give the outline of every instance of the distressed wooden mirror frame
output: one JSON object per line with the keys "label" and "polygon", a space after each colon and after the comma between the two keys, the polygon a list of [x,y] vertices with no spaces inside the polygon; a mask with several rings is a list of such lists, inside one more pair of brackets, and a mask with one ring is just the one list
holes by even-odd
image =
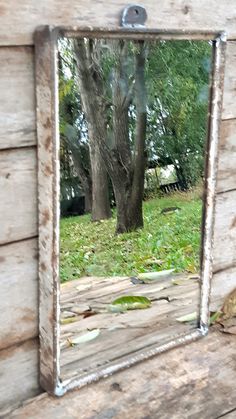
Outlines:
{"label": "distressed wooden mirror frame", "polygon": [[[198,339],[206,335],[208,331],[210,286],[212,275],[212,256],[215,194],[216,184],[217,160],[221,114],[222,95],[226,42],[226,36],[224,32],[208,32],[200,31],[190,32],[149,30],[145,28],[141,29],[124,28],[116,29],[95,29],[87,28],[83,29],[74,27],[56,28],[45,26],[37,30],[35,34],[37,121],[38,155],[38,191],[39,213],[39,270],[40,292],[39,324],[40,332],[40,381],[43,388],[50,393],[59,396],[63,395],[69,389],[78,388],[111,374],[123,368],[128,367],[157,354],[178,346]],[[213,47],[213,61],[210,90],[208,134],[206,147],[205,172],[205,196],[203,212],[201,263],[201,295],[198,328],[189,334],[176,337],[160,345],[154,345],[111,362],[105,366],[99,367],[93,372],[61,383],[60,377],[59,318],[60,312],[59,295],[60,291],[59,270],[59,190],[60,184],[58,114],[57,45],[58,38],[67,36],[72,37],[115,38],[131,39],[198,40],[211,40]]]}

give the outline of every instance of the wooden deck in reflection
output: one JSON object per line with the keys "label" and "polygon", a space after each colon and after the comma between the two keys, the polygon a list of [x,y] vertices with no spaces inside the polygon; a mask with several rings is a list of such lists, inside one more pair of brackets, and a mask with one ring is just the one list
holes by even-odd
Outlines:
{"label": "wooden deck in reflection", "polygon": [[[124,355],[130,354],[145,347],[155,344],[163,344],[175,336],[186,333],[195,328],[197,324],[181,323],[175,320],[181,316],[197,311],[199,303],[199,282],[196,276],[180,275],[168,276],[168,278],[149,284],[133,284],[129,278],[120,277],[104,278],[93,277],[83,278],[63,284],[61,288],[61,316],[63,324],[61,324],[61,378],[65,379],[91,371],[97,367],[106,364]],[[126,295],[140,295],[148,297],[152,302],[151,308],[138,310],[130,310],[124,313],[114,313],[108,312],[107,307],[114,299]],[[71,347],[68,341],[95,329],[99,329],[99,336],[88,342]],[[174,279],[185,283],[177,285],[173,284]]]}

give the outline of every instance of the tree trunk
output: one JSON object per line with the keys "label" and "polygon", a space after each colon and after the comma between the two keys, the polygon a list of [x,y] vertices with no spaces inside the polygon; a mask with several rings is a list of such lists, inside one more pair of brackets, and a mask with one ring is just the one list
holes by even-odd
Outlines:
{"label": "tree trunk", "polygon": [[181,166],[181,163],[178,168],[175,164],[175,168],[178,181],[180,185],[181,190],[184,191],[188,190],[188,183],[184,174],[184,172]]}
{"label": "tree trunk", "polygon": [[98,221],[103,219],[107,219],[111,217],[111,212],[109,199],[108,180],[107,172],[97,144],[90,140],[90,153],[92,176],[92,221]]}
{"label": "tree trunk", "polygon": [[85,196],[85,214],[91,213],[92,209],[92,200],[91,191],[89,190],[84,190]]}
{"label": "tree trunk", "polygon": [[92,209],[92,190],[91,171],[90,164],[88,164],[88,167],[85,167],[84,163],[83,163],[80,151],[80,145],[75,143],[73,139],[68,136],[64,139],[67,145],[71,152],[71,155],[74,167],[75,170],[79,179],[85,195],[85,213],[91,213]]}
{"label": "tree trunk", "polygon": [[[87,118],[91,153],[96,144],[112,182],[116,201],[117,213],[117,233],[132,231],[143,226],[142,204],[144,185],[145,159],[146,117],[145,66],[145,47],[144,42],[138,40],[135,67],[135,96],[136,116],[135,143],[133,153],[130,148],[128,112],[132,97],[132,82],[130,86],[129,76],[127,70],[128,44],[123,41],[117,41],[116,48],[116,64],[114,68],[113,87],[113,101],[112,105],[113,117],[113,145],[110,149],[107,144],[106,111],[104,100],[103,83],[97,64],[92,61],[93,46],[88,52],[91,43],[76,39],[75,48],[79,73],[80,91],[84,112]],[[91,154],[91,165],[93,171],[93,162],[94,158]],[[96,168],[101,166],[94,162]],[[97,180],[93,176],[93,183]]]}
{"label": "tree trunk", "polygon": [[99,79],[95,85],[93,77],[91,63],[91,57],[87,50],[83,39],[79,39],[74,42],[75,49],[75,53],[78,66],[78,75],[81,99],[88,126],[90,158],[92,178],[92,221],[96,221],[111,218],[111,213],[109,199],[108,180],[107,173],[98,144],[105,139],[107,135],[104,117],[105,113],[103,104],[99,100],[99,93],[97,90]]}
{"label": "tree trunk", "polygon": [[146,162],[145,150],[146,136],[146,125],[147,121],[146,100],[145,75],[145,47],[143,41],[139,41],[139,51],[136,55],[135,93],[136,115],[135,147],[134,152],[134,169],[132,186],[131,199],[129,210],[129,219],[133,220],[132,229],[135,229],[143,227],[143,220],[142,205],[144,189],[144,182]]}

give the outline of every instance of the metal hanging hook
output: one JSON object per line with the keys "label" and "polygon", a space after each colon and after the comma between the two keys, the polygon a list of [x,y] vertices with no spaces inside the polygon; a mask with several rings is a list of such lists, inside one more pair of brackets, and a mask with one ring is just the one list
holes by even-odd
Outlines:
{"label": "metal hanging hook", "polygon": [[137,27],[144,27],[147,19],[147,14],[146,10],[143,6],[137,5],[129,5],[123,10],[121,20],[121,26],[124,27],[134,28]]}

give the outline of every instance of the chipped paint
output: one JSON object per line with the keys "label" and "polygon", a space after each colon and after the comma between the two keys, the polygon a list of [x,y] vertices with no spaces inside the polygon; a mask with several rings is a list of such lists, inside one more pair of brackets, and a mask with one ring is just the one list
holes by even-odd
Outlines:
{"label": "chipped paint", "polygon": [[205,191],[204,214],[202,240],[201,284],[200,319],[200,327],[203,333],[207,335],[209,316],[209,309],[210,291],[212,276],[212,264],[213,242],[214,221],[215,209],[216,181],[220,132],[223,91],[224,69],[226,45],[226,35],[224,31],[213,43],[213,63],[212,82],[210,100],[210,110],[208,136],[208,149],[206,153],[207,159],[205,169]]}
{"label": "chipped paint", "polygon": [[[112,29],[67,27],[61,28],[44,27],[38,30],[35,37],[36,49],[36,84],[37,106],[38,163],[39,209],[39,266],[40,288],[40,376],[41,384],[45,390],[57,396],[61,396],[71,389],[81,387],[168,350],[189,343],[206,335],[208,331],[209,303],[209,297],[212,272],[212,256],[213,234],[214,206],[217,162],[222,94],[222,86],[226,37],[225,33],[202,31],[178,31],[118,28]],[[136,39],[182,39],[213,40],[214,50],[214,64],[213,68],[210,110],[206,175],[205,221],[203,226],[201,282],[200,327],[193,332],[183,336],[179,336],[159,346],[153,346],[124,357],[105,366],[97,369],[92,373],[86,374],[61,383],[60,378],[59,316],[60,312],[59,297],[59,165],[58,152],[59,148],[58,117],[57,67],[56,56],[57,40],[59,35],[64,36],[77,36]],[[52,147],[44,146],[49,144],[49,136],[52,141]],[[45,218],[47,208],[49,217]]]}

